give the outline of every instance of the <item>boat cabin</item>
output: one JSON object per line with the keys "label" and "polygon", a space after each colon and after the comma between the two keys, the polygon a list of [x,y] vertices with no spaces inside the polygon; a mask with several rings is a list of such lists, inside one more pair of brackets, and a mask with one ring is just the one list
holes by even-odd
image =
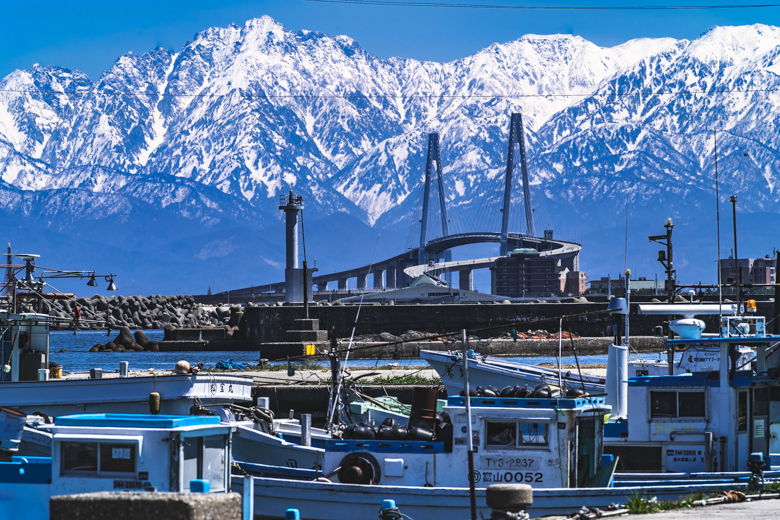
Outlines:
{"label": "boat cabin", "polygon": [[[3,369],[0,373],[0,381],[35,381],[39,379],[38,370],[48,369],[49,355],[49,315],[33,313],[11,314],[4,312],[0,312],[0,353],[3,361],[2,365]],[[6,371],[6,367],[11,370]]]}
{"label": "boat cabin", "polygon": [[[52,457],[13,457],[7,462],[0,462],[0,480],[3,490],[1,500],[9,511],[18,511],[25,519],[49,519],[49,497],[53,496],[105,491],[138,491],[189,492],[191,480],[209,480],[209,492],[229,492],[231,426],[220,423],[217,416],[180,416],[113,414],[58,416],[52,428]],[[29,498],[36,498],[31,504]]]}
{"label": "boat cabin", "polygon": [[[628,422],[606,425],[605,452],[619,456],[618,472],[673,472],[748,471],[747,461],[751,453],[761,452],[768,467],[780,464],[780,359],[772,355],[767,362],[767,349],[780,341],[780,336],[765,335],[764,317],[723,317],[720,336],[714,337],[668,340],[669,347],[716,350],[718,354],[718,370],[657,377],[634,377],[628,380]],[[742,361],[742,355],[746,347],[756,349],[753,362]]]}
{"label": "boat cabin", "polygon": [[231,429],[214,416],[182,416],[111,414],[86,414],[57,417],[53,433],[52,472],[58,477],[52,482],[52,495],[70,494],[99,491],[132,490],[187,492],[193,479],[209,480],[211,492],[227,492],[229,486]]}
{"label": "boat cabin", "polygon": [[[476,487],[484,488],[495,483],[524,483],[538,488],[583,487],[609,484],[612,472],[602,461],[604,417],[610,410],[602,398],[550,399],[471,397],[471,411]],[[452,438],[432,441],[333,440],[327,442],[323,462],[323,473],[338,482],[402,486],[467,487],[469,483],[467,472],[467,414],[463,397],[449,397],[443,412],[449,416],[453,427]]]}

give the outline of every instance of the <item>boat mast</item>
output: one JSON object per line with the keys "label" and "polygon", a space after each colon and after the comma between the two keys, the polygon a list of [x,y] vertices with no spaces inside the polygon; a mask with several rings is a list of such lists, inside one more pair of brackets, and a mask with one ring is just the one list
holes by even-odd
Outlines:
{"label": "boat mast", "polygon": [[464,399],[466,411],[467,431],[467,440],[468,474],[470,497],[471,520],[477,520],[476,497],[474,474],[474,459],[471,410],[468,365],[468,348],[466,330],[462,329],[461,334],[463,354],[464,374],[464,385],[465,395]]}
{"label": "boat mast", "polygon": [[626,269],[625,274],[626,307],[627,307],[625,316],[624,325],[624,330],[625,346],[629,347],[629,327],[630,305],[630,277],[631,273],[630,269]]}
{"label": "boat mast", "polygon": [[335,327],[331,327],[330,350],[329,354],[331,369],[331,387],[329,399],[328,418],[325,428],[328,429],[332,428],[334,414],[339,405],[341,380],[340,379],[340,362],[339,353],[337,350],[337,340],[335,331]]}
{"label": "boat mast", "polygon": [[562,326],[563,318],[559,318],[559,334],[558,357],[558,387],[560,392],[563,392],[562,379],[561,373],[562,371],[561,361],[562,355]]}
{"label": "boat mast", "polygon": [[714,145],[715,167],[716,206],[717,245],[717,274],[719,298],[719,329],[723,320],[722,309],[722,290],[721,267],[721,259],[720,255],[721,251],[720,236],[719,200],[718,164],[717,149],[717,128],[714,131]]}

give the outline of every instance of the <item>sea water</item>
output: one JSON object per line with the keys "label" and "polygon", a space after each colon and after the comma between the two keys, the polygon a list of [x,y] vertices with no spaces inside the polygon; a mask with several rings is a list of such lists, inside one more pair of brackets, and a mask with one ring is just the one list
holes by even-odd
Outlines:
{"label": "sea water", "polygon": [[[97,342],[103,344],[116,337],[116,331],[107,336],[105,331],[80,331],[74,335],[72,331],[52,331],[50,338],[50,361],[61,364],[64,372],[81,372],[100,367],[105,371],[118,370],[120,361],[128,361],[131,370],[153,369],[158,370],[172,370],[179,360],[186,360],[191,364],[204,363],[207,369],[220,361],[229,359],[235,362],[253,366],[258,364],[262,352],[252,351],[225,351],[203,352],[199,351],[177,352],[88,352]],[[426,366],[426,361],[419,359],[402,359],[398,360],[386,359],[349,359],[349,366],[369,368],[389,365],[408,366]],[[543,363],[557,365],[557,356],[532,356],[530,357],[510,357],[502,359],[535,365]],[[607,354],[578,356],[579,365],[607,364]],[[161,341],[165,332],[161,330],[144,330],[150,341]],[[328,360],[307,361],[303,360],[295,360],[296,365],[327,366]],[[562,356],[561,364],[566,365],[576,365],[575,356]],[[657,354],[647,354],[642,357],[648,360],[660,359]],[[287,363],[283,361],[270,363],[274,365]],[[59,352],[64,349],[68,352]]]}

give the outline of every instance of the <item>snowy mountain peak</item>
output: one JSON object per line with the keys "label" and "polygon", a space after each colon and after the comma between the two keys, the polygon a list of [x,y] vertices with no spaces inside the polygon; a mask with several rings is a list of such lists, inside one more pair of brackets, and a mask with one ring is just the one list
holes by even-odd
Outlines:
{"label": "snowy mountain peak", "polygon": [[[15,71],[0,82],[0,186],[14,192],[0,207],[22,208],[25,192],[76,190],[83,208],[95,196],[95,216],[119,196],[151,212],[164,209],[208,225],[237,219],[278,219],[275,198],[292,186],[306,197],[307,207],[322,215],[347,211],[371,225],[402,221],[414,205],[425,158],[428,131],[439,132],[449,203],[465,213],[478,206],[505,164],[508,123],[512,112],[522,112],[531,174],[535,201],[557,206],[563,216],[611,210],[627,194],[648,207],[667,197],[672,205],[710,189],[709,133],[715,124],[730,133],[724,144],[723,166],[743,173],[723,182],[761,209],[779,207],[772,194],[778,185],[780,102],[766,92],[780,86],[780,28],[762,25],[713,28],[695,41],[642,38],[605,48],[574,35],[526,35],[444,64],[400,58],[377,59],[351,38],[307,30],[293,32],[266,15],[239,25],[206,29],[176,52],[161,48],[121,56],[95,83],[78,71],[36,65],[25,71]],[[602,93],[677,91],[704,92],[713,89],[740,95],[606,96]],[[116,214],[132,215],[127,206]]]}
{"label": "snowy mountain peak", "polygon": [[729,66],[753,59],[758,56],[774,50],[780,43],[780,28],[761,24],[744,26],[716,26],[707,31],[699,38],[692,42],[688,51],[690,55],[708,64],[721,63]]}
{"label": "snowy mountain peak", "polygon": [[256,42],[262,45],[264,43],[277,43],[286,39],[291,33],[281,24],[269,16],[262,16],[262,17],[249,20],[243,25],[243,38],[247,40]]}

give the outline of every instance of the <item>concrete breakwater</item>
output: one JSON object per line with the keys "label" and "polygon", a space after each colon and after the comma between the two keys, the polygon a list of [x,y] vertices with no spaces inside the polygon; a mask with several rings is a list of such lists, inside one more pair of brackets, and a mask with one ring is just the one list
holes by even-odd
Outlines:
{"label": "concrete breakwater", "polygon": [[[558,351],[558,339],[514,339],[502,337],[498,338],[481,339],[471,338],[467,347],[482,355],[510,357],[535,356],[556,356]],[[462,351],[461,341],[414,341],[406,342],[400,341],[389,345],[373,346],[371,342],[357,342],[352,345],[356,350],[349,356],[355,359],[398,359],[419,358],[419,350],[452,351]],[[578,356],[607,354],[609,344],[615,342],[613,337],[585,337],[587,338],[564,339],[561,344],[564,355],[574,354],[573,345]],[[665,351],[665,337],[635,336],[630,339],[632,352],[652,353]],[[340,342],[340,348],[346,348],[346,342]],[[325,358],[325,356],[313,356],[312,358]],[[262,355],[271,354],[261,350]]]}
{"label": "concrete breakwater", "polygon": [[[435,334],[456,332],[464,328],[482,338],[504,335],[513,328],[520,332],[530,329],[543,329],[549,332],[558,332],[559,316],[572,316],[563,322],[563,330],[584,337],[610,337],[609,326],[618,322],[620,317],[606,313],[607,302],[579,302],[560,303],[518,302],[499,304],[481,304],[475,303],[447,304],[363,305],[356,325],[357,306],[319,305],[310,307],[308,317],[319,320],[319,330],[335,331],[336,338],[348,338],[355,324],[357,333],[365,335],[387,333],[398,337],[410,330]],[[296,328],[296,321],[305,317],[303,306],[247,306],[244,313],[247,324],[247,341],[254,345],[285,341],[286,332]],[[632,302],[630,312],[630,330],[633,336],[653,336],[655,327],[661,326],[667,334],[669,316],[639,314],[637,303]],[[773,302],[759,301],[757,314],[771,318],[773,314]],[[705,322],[708,331],[718,330],[718,316],[698,316]]]}
{"label": "concrete breakwater", "polygon": [[[49,314],[57,320],[53,326],[54,329],[72,329],[76,326],[81,329],[105,329],[107,320],[111,328],[117,329],[123,326],[132,328],[153,329],[161,329],[168,325],[180,328],[191,328],[228,325],[232,320],[237,326],[243,311],[242,306],[232,305],[205,306],[195,303],[195,298],[189,295],[175,296],[152,295],[147,297],[143,296],[104,296],[84,297],[67,300],[42,301],[39,309],[29,302],[22,303],[21,312],[39,312]],[[77,319],[79,312],[81,316]]]}

